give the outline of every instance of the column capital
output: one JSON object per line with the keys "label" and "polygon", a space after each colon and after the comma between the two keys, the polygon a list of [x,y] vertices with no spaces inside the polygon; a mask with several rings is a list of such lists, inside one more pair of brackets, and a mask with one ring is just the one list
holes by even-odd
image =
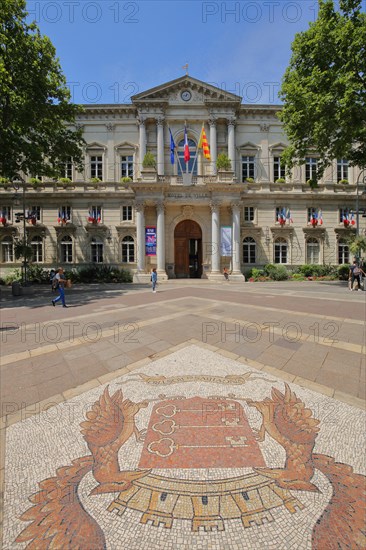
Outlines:
{"label": "column capital", "polygon": [[235,127],[237,122],[237,118],[234,116],[229,116],[226,121],[228,126],[232,126]]}
{"label": "column capital", "polygon": [[218,213],[220,208],[220,206],[219,202],[213,201],[211,201],[209,205],[212,213]]}
{"label": "column capital", "polygon": [[159,115],[156,119],[156,124],[158,127],[162,127],[164,126],[165,118],[163,115]]}
{"label": "column capital", "polygon": [[144,117],[140,111],[138,111],[138,114],[136,118],[137,122],[137,123],[139,126],[143,126],[145,125],[146,117],[145,115]]}
{"label": "column capital", "polygon": [[242,205],[240,202],[234,202],[230,204],[232,212],[236,212],[237,213],[240,209]]}
{"label": "column capital", "polygon": [[217,120],[215,116],[211,113],[209,119],[208,118],[208,122],[210,126],[211,127],[216,128],[217,122]]}
{"label": "column capital", "polygon": [[164,202],[165,201],[159,201],[155,203],[155,208],[156,206],[157,213],[165,213],[165,210],[166,206]]}
{"label": "column capital", "polygon": [[145,202],[140,200],[139,200],[135,202],[135,210],[138,212],[144,212],[145,204]]}

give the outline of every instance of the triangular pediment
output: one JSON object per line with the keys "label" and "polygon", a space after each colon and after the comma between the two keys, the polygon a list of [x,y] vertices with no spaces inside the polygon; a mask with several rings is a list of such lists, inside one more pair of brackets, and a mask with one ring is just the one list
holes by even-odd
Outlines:
{"label": "triangular pediment", "polygon": [[189,98],[186,102],[200,102],[205,103],[210,102],[233,103],[240,104],[242,99],[241,97],[208,83],[201,81],[190,76],[186,75],[177,79],[147,90],[131,97],[132,103],[164,101],[185,101],[182,97],[182,93],[189,92]]}

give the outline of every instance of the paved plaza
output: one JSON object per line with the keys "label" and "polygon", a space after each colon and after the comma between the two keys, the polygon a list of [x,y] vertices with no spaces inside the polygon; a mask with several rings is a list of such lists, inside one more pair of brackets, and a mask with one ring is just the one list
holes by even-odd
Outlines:
{"label": "paved plaza", "polygon": [[349,292],[342,282],[220,283],[194,280],[161,283],[155,295],[146,285],[94,285],[66,290],[69,308],[51,307],[51,289],[42,286],[32,296],[12,297],[9,289],[2,289],[1,334],[2,348],[1,377],[2,407],[1,444],[1,482],[4,488],[3,548],[108,550],[173,549],[312,549],[365,548],[365,346],[366,292]]}

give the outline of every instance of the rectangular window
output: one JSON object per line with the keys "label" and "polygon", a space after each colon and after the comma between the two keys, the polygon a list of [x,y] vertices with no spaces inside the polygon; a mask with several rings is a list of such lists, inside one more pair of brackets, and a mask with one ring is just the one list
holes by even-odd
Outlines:
{"label": "rectangular window", "polygon": [[30,206],[26,211],[26,217],[35,219],[37,221],[41,221],[41,207],[39,206]]}
{"label": "rectangular window", "polygon": [[65,161],[64,173],[64,177],[69,179],[72,180],[73,174],[73,167],[72,158],[70,157],[69,156],[66,162]]}
{"label": "rectangular window", "polygon": [[99,223],[103,222],[102,221],[102,206],[100,205],[92,205],[89,211],[89,218],[91,218],[90,222],[91,221]]}
{"label": "rectangular window", "polygon": [[310,224],[314,220],[316,220],[317,224],[322,225],[323,223],[322,211],[320,208],[314,207],[309,207],[311,208],[307,208],[307,223]]}
{"label": "rectangular window", "polygon": [[242,181],[244,181],[249,178],[251,178],[255,179],[255,157],[253,156],[242,156],[241,162],[242,166]]}
{"label": "rectangular window", "polygon": [[339,223],[343,223],[348,221],[351,225],[355,225],[354,214],[348,207],[344,207],[339,209]]}
{"label": "rectangular window", "polygon": [[91,254],[92,258],[91,258],[93,263],[103,263],[103,244],[101,243],[92,243],[91,246]]}
{"label": "rectangular window", "polygon": [[339,182],[342,180],[347,180],[348,182],[348,160],[344,159],[338,159],[337,162],[337,182]]}
{"label": "rectangular window", "polygon": [[244,221],[247,222],[253,222],[254,220],[254,207],[244,207]]}
{"label": "rectangular window", "polygon": [[281,178],[285,179],[286,173],[286,169],[284,165],[282,168],[281,163],[281,157],[274,157],[274,181]]}
{"label": "rectangular window", "polygon": [[11,221],[11,213],[12,215],[11,207],[9,206],[3,206],[5,207],[0,207],[0,215],[1,223],[4,225]]}
{"label": "rectangular window", "polygon": [[58,217],[58,222],[61,223],[71,222],[71,215],[72,211],[71,206],[62,206],[59,208]]}
{"label": "rectangular window", "polygon": [[101,181],[103,178],[103,160],[102,156],[91,156],[90,159],[90,177],[93,178],[99,178]]}
{"label": "rectangular window", "polygon": [[122,221],[132,221],[132,206],[123,206],[122,209]]}
{"label": "rectangular window", "polygon": [[305,177],[306,181],[314,179],[316,179],[316,177],[317,163],[318,159],[314,157],[308,157],[306,158],[305,169]]}
{"label": "rectangular window", "polygon": [[121,177],[130,177],[132,180],[134,175],[133,170],[133,157],[134,156],[131,155],[127,156],[121,156]]}
{"label": "rectangular window", "polygon": [[3,262],[8,263],[12,263],[14,260],[14,252],[13,241],[11,237],[5,237],[1,243],[2,247],[2,252]]}
{"label": "rectangular window", "polygon": [[287,245],[286,243],[278,242],[279,243],[275,243],[274,258],[275,265],[276,264],[286,264],[287,262]]}

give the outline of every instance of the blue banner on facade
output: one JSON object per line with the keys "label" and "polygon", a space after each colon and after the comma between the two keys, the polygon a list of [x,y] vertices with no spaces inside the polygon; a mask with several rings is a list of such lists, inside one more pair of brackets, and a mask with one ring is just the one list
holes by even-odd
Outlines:
{"label": "blue banner on facade", "polygon": [[154,226],[150,226],[145,228],[145,255],[148,256],[155,256],[156,254],[156,227]]}
{"label": "blue banner on facade", "polygon": [[220,249],[221,253],[221,256],[232,256],[232,230],[231,226],[222,226],[221,229],[221,241],[220,239],[221,245]]}

